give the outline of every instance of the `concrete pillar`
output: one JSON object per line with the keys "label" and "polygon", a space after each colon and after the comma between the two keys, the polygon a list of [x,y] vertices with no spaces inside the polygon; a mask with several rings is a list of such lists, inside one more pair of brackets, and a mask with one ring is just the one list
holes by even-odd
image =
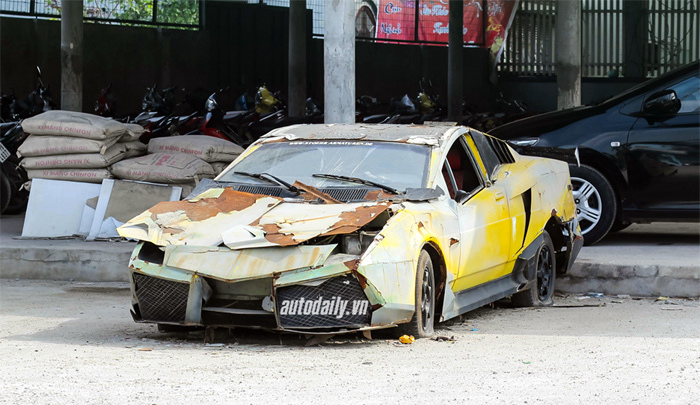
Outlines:
{"label": "concrete pillar", "polygon": [[463,84],[463,1],[449,0],[449,22],[448,55],[448,120],[461,124],[462,112]]}
{"label": "concrete pillar", "polygon": [[61,20],[61,107],[64,110],[77,111],[82,111],[83,81],[83,2],[79,0],[62,1]]}
{"label": "concrete pillar", "polygon": [[355,123],[355,117],[355,2],[346,0],[325,0],[324,6],[324,22],[325,26],[324,39],[324,113],[326,123]]}
{"label": "concrete pillar", "polygon": [[623,72],[624,77],[643,78],[647,76],[644,70],[644,47],[648,42],[648,30],[646,24],[646,14],[647,2],[636,0],[623,0],[623,43],[624,57]]}
{"label": "concrete pillar", "polygon": [[557,77],[558,97],[558,109],[570,108],[581,105],[581,0],[558,0],[556,4],[555,51],[555,72]]}
{"label": "concrete pillar", "polygon": [[288,60],[289,64],[288,71],[288,116],[303,116],[305,112],[306,89],[307,85],[306,76],[306,0],[290,0],[289,17],[289,47]]}

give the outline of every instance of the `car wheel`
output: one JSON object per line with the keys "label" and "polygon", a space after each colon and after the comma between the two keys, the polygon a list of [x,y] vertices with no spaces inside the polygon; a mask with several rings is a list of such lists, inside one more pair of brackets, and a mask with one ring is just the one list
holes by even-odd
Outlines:
{"label": "car wheel", "polygon": [[424,338],[431,337],[434,333],[435,298],[436,294],[433,264],[429,254],[425,251],[422,251],[419,258],[416,274],[415,299],[415,311],[413,317],[410,322],[399,325],[398,329],[399,335],[411,335],[417,338]]}
{"label": "car wheel", "polygon": [[553,304],[553,300],[554,284],[556,272],[556,260],[555,253],[552,241],[547,231],[543,231],[543,241],[536,254],[536,279],[532,286],[526,290],[517,293],[512,296],[512,304],[519,307],[550,306]]}
{"label": "car wheel", "polygon": [[589,166],[584,165],[578,166],[570,165],[571,182],[573,187],[573,194],[577,209],[578,218],[585,245],[593,245],[602,239],[610,230],[615,220],[617,209],[617,201],[611,183],[597,170]]}
{"label": "car wheel", "polygon": [[626,222],[616,221],[611,228],[609,232],[609,233],[613,233],[621,231],[627,228],[632,224],[628,222]]}

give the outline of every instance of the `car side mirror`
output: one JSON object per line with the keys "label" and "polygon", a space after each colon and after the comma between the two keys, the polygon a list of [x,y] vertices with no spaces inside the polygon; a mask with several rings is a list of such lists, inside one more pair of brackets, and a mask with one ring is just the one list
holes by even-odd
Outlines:
{"label": "car side mirror", "polygon": [[681,103],[677,96],[676,91],[669,89],[654,93],[646,99],[643,105],[643,112],[644,116],[656,117],[663,116],[667,116],[675,114],[681,109]]}
{"label": "car side mirror", "polygon": [[463,190],[457,190],[454,198],[457,203],[460,204],[464,203],[467,199],[469,195],[469,193]]}

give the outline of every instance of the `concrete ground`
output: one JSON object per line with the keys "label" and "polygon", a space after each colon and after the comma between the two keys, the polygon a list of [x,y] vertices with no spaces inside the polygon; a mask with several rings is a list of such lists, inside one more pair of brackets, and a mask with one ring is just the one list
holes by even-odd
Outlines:
{"label": "concrete ground", "polygon": [[[596,245],[582,248],[575,265],[568,274],[557,279],[556,287],[559,291],[576,293],[597,292],[613,295],[693,297],[700,297],[700,224],[676,223],[636,224],[619,233],[611,234]],[[93,282],[114,281],[127,281],[127,265],[134,242],[87,242],[80,240],[42,240],[14,239],[21,234],[24,216],[3,216],[0,221],[0,278],[89,281]]]}
{"label": "concrete ground", "polygon": [[577,404],[696,405],[700,396],[700,308],[697,301],[682,299],[667,300],[596,297],[580,301],[578,296],[555,297],[555,307],[518,309],[497,306],[481,308],[451,322],[438,325],[435,331],[448,341],[420,340],[404,346],[394,338],[375,336],[369,341],[354,335],[343,335],[319,346],[307,347],[299,336],[235,330],[231,336],[206,345],[201,332],[187,334],[158,333],[153,325],[134,323],[129,314],[129,291],[126,283],[96,283],[0,279],[0,404],[306,404],[346,403],[351,404]]}

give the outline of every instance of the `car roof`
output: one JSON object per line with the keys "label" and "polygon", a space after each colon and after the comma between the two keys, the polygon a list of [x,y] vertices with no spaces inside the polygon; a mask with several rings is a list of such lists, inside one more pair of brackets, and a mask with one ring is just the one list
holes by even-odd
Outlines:
{"label": "car roof", "polygon": [[466,131],[466,127],[457,127],[452,123],[438,123],[427,125],[372,124],[307,124],[284,127],[274,130],[261,137],[262,142],[268,142],[281,139],[294,140],[351,140],[396,142],[432,145],[440,145],[449,138],[451,134],[461,129]]}

